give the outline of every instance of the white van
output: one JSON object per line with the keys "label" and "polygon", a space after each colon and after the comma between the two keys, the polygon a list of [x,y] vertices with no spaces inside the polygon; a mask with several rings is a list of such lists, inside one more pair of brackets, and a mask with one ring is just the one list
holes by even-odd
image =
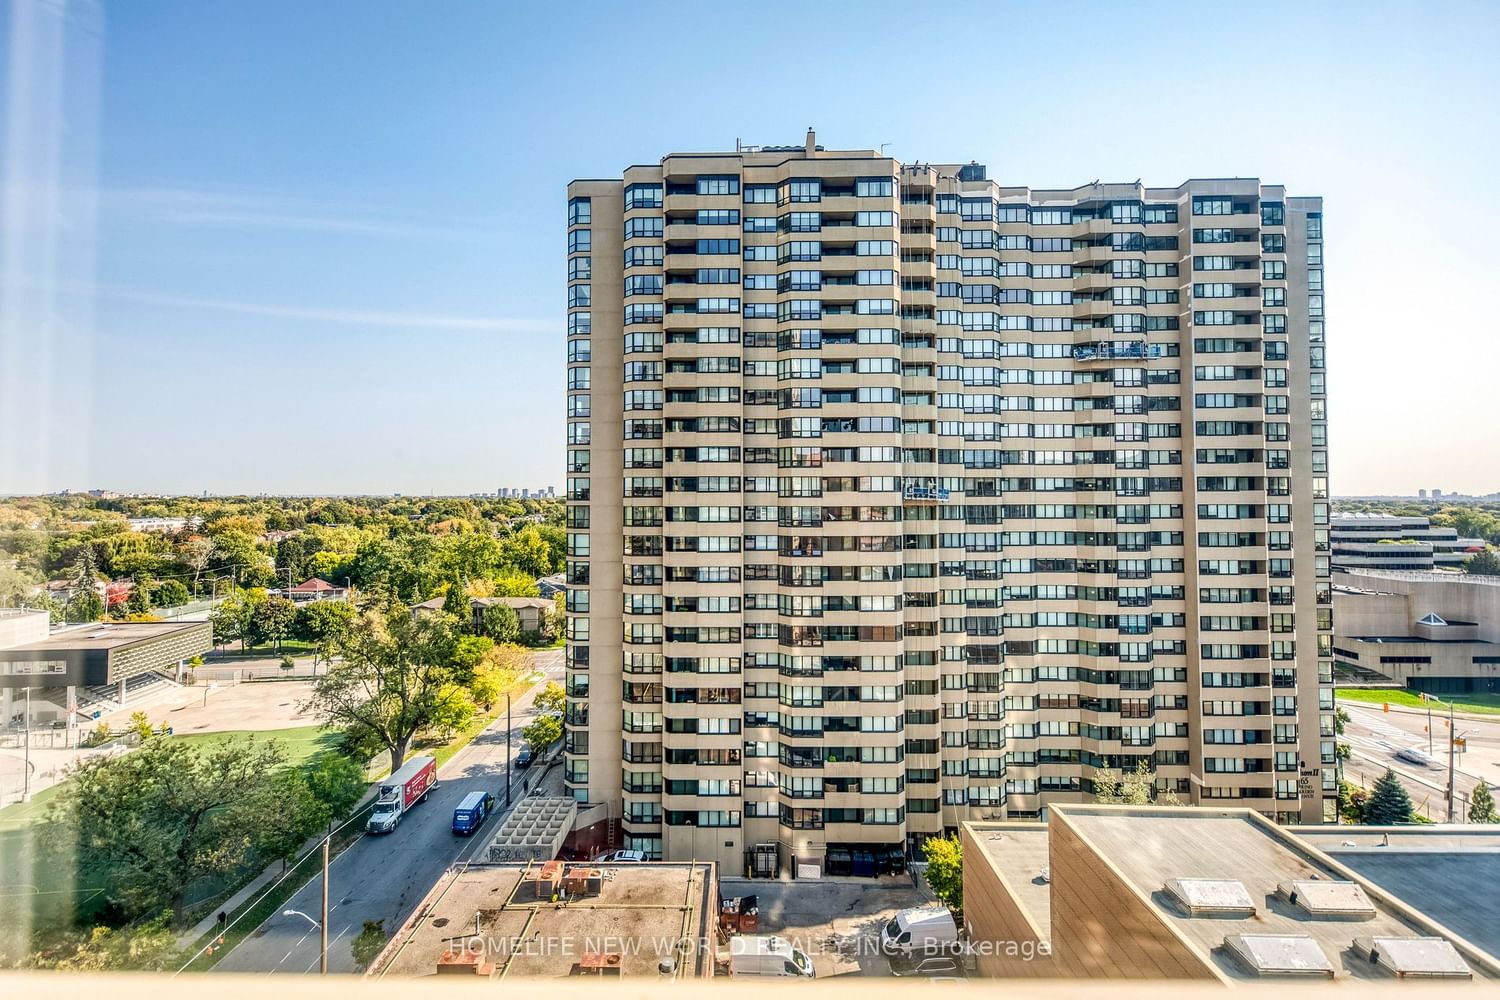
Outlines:
{"label": "white van", "polygon": [[925,953],[932,954],[954,950],[958,944],[958,930],[951,911],[944,907],[928,907],[902,909],[881,931],[881,947],[887,954],[902,953],[909,955]]}
{"label": "white van", "polygon": [[730,938],[730,975],[734,977],[784,977],[813,978],[815,973],[812,961],[807,955],[784,938],[767,935],[738,935]]}

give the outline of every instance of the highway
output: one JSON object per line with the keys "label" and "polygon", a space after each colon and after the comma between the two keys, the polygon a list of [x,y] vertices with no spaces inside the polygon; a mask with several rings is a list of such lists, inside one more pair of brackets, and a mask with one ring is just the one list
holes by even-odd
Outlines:
{"label": "highway", "polygon": [[[383,919],[387,936],[393,934],[449,866],[468,859],[503,821],[506,749],[504,714],[439,771],[439,785],[400,822],[394,833],[378,836],[363,835],[334,859],[330,867],[329,972],[357,973],[351,946],[366,921]],[[314,876],[282,909],[301,911],[312,919],[277,912],[213,967],[215,972],[316,974],[320,957],[320,935],[314,922],[321,908],[321,878]],[[562,649],[533,653],[533,665],[547,676],[515,700],[513,707],[512,753],[518,753],[522,745],[519,731],[534,718],[533,699],[548,681],[563,679]],[[462,839],[451,832],[452,811],[467,792],[481,788],[496,794],[502,804],[474,835]],[[513,802],[522,795],[522,782],[529,772],[519,770],[513,779]]]}
{"label": "highway", "polygon": [[[1446,818],[1447,744],[1446,712],[1434,705],[1431,762],[1429,766],[1396,759],[1398,750],[1413,748],[1428,753],[1427,716],[1423,713],[1397,711],[1383,712],[1379,705],[1341,700],[1338,705],[1349,713],[1350,720],[1339,740],[1351,745],[1351,759],[1345,763],[1345,778],[1357,783],[1362,776],[1368,788],[1389,768],[1399,774],[1418,811],[1441,823]],[[1455,821],[1463,821],[1468,797],[1481,779],[1493,788],[1500,784],[1500,717],[1494,722],[1460,718],[1454,722],[1459,734],[1466,737],[1467,750],[1456,758],[1456,782]]]}

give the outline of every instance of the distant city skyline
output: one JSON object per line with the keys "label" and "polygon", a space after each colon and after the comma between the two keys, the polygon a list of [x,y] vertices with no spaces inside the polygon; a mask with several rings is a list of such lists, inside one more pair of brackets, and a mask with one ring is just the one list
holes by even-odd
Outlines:
{"label": "distant city skyline", "polygon": [[[1087,13],[1088,29],[1128,53],[1214,52],[1214,60],[1132,59],[1130,71],[1132,142],[1111,142],[1095,75],[1060,74],[1056,41],[1079,28],[1075,10],[1007,6],[988,31],[911,24],[906,6],[767,3],[734,22],[734,46],[691,44],[711,27],[670,3],[649,19],[628,6],[457,5],[420,12],[390,4],[191,5],[155,0],[66,6],[72,34],[57,35],[58,5],[18,0],[0,9],[0,49],[10,70],[0,92],[0,360],[0,492],[39,492],[104,483],[121,490],[235,494],[466,494],[495,481],[563,483],[564,187],[574,177],[613,176],[668,149],[733,148],[734,141],[798,144],[810,124],[826,146],[984,162],[1001,182],[1068,187],[1094,180],[1174,184],[1183,179],[1249,174],[1324,196],[1328,244],[1330,469],[1336,495],[1398,494],[1437,482],[1481,492],[1500,488],[1500,450],[1493,448],[1500,341],[1483,330],[1489,234],[1500,227],[1500,205],[1489,196],[1500,128],[1500,104],[1452,98],[1500,91],[1500,19],[1484,4],[1330,7],[1267,3],[1254,23],[1287,31],[1229,31],[1194,7],[1159,3]],[[821,56],[795,74],[769,72],[788,17]],[[930,92],[954,93],[996,115],[961,131],[930,113]],[[892,53],[924,75],[921,89],[885,86]],[[657,43],[664,20],[680,35],[672,59],[634,58]],[[808,94],[858,94],[879,87],[880,101],[844,100],[809,111]],[[666,93],[674,99],[643,112],[641,94]],[[998,30],[1008,39],[1003,60],[993,59]],[[1045,79],[1046,100],[1021,98]]]}

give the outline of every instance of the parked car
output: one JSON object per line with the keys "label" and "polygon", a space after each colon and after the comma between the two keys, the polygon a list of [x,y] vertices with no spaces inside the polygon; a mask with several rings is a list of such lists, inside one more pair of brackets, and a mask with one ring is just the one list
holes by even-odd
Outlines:
{"label": "parked car", "polygon": [[891,975],[901,977],[926,977],[934,981],[965,979],[965,972],[962,963],[958,958],[951,956],[910,957],[902,955],[897,955],[891,959]]}
{"label": "parked car", "polygon": [[882,950],[889,954],[901,953],[908,956],[931,955],[954,948],[958,942],[958,928],[950,910],[944,907],[925,906],[900,910],[881,931],[880,942]]}
{"label": "parked car", "polygon": [[533,761],[535,755],[530,747],[524,747],[516,757],[513,765],[514,769],[524,769],[529,767]]}
{"label": "parked car", "polygon": [[608,864],[637,863],[646,861],[644,852],[637,850],[622,849],[608,852],[596,859],[599,862]]}

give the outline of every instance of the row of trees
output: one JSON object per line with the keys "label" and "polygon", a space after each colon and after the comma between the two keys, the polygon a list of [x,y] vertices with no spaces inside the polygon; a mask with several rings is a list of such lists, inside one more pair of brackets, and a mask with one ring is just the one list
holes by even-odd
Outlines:
{"label": "row of trees", "polygon": [[[491,587],[496,594],[524,594],[537,578],[561,571],[566,557],[562,502],[550,501],[367,498],[359,501],[294,498],[161,499],[149,502],[92,500],[72,497],[37,497],[0,502],[0,557],[0,600],[0,604],[37,606],[39,587],[85,561],[92,569],[91,581],[130,579],[136,584],[130,613],[143,614],[207,591],[210,579],[249,588],[271,588],[315,576],[361,588],[383,588],[413,603],[432,597],[449,585]],[[175,533],[132,531],[126,516],[182,517],[190,525]]]}

